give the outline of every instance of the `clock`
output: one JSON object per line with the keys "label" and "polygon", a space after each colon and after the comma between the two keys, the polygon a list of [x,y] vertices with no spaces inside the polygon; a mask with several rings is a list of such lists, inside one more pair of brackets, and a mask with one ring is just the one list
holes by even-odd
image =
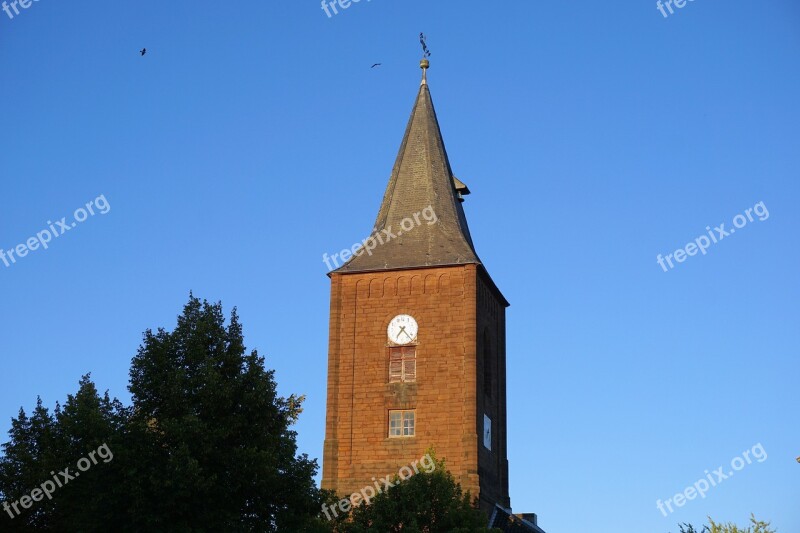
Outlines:
{"label": "clock", "polygon": [[492,439],[492,433],[491,426],[492,422],[490,418],[486,415],[484,415],[483,443],[484,447],[491,451]]}
{"label": "clock", "polygon": [[418,330],[418,325],[416,321],[411,315],[399,315],[392,319],[388,326],[387,333],[389,341],[398,345],[406,345],[416,341]]}

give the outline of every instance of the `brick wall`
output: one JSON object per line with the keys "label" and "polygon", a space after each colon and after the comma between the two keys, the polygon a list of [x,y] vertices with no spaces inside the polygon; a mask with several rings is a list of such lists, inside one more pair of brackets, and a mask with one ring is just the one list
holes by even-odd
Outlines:
{"label": "brick wall", "polygon": [[[465,490],[478,497],[481,487],[485,493],[481,506],[508,498],[505,446],[505,361],[504,308],[497,300],[495,308],[487,300],[479,306],[479,292],[488,288],[476,264],[389,272],[331,275],[331,295],[327,409],[322,486],[344,496],[373,484],[372,477],[381,478],[422,457],[428,447],[435,446],[438,457],[446,459],[448,468]],[[387,325],[397,314],[409,314],[418,321],[417,382],[410,384],[388,384]],[[478,354],[483,330],[488,326],[495,332],[496,352],[496,435],[502,435],[494,458],[482,455],[483,392],[478,381],[483,379],[483,356]],[[389,409],[416,409],[416,436],[412,438],[388,438],[388,413]],[[479,459],[481,468],[485,481],[479,480]]]}
{"label": "brick wall", "polygon": [[479,447],[479,468],[481,507],[491,509],[496,502],[507,508],[511,508],[508,490],[507,434],[506,397],[506,344],[505,303],[498,298],[491,280],[485,275],[479,275],[477,285],[478,383],[478,406],[476,414],[482,431],[484,413],[492,419],[492,447],[491,452],[484,447],[482,437]]}

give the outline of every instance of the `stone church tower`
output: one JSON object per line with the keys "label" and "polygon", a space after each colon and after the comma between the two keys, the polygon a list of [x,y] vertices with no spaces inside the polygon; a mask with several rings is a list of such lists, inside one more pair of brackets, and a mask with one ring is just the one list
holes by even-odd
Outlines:
{"label": "stone church tower", "polygon": [[345,264],[331,273],[331,291],[327,405],[322,487],[345,497],[420,459],[431,445],[463,488],[479,499],[481,508],[491,514],[497,504],[506,509],[510,507],[507,457],[505,308],[509,305],[489,275],[474,249],[462,204],[469,190],[452,173],[426,79],[427,59],[422,62],[423,78],[376,221],[374,237]]}

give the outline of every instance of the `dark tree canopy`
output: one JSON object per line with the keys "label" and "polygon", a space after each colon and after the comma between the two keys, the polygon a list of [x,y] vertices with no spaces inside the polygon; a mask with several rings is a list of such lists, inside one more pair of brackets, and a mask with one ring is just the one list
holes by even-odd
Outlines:
{"label": "dark tree canopy", "polygon": [[2,510],[0,517],[0,531],[52,530],[57,531],[97,531],[96,523],[114,524],[114,512],[109,506],[109,495],[117,491],[121,480],[117,464],[96,459],[97,463],[84,472],[78,472],[83,478],[67,481],[63,488],[57,487],[55,477],[62,483],[62,477],[58,474],[68,468],[73,474],[77,471],[76,462],[103,446],[112,452],[121,446],[127,412],[117,400],[111,400],[107,393],[101,397],[87,374],[80,380],[78,393],[69,395],[63,409],[57,404],[52,415],[39,399],[30,418],[21,408],[18,417],[12,420],[12,427],[9,433],[10,441],[3,445],[3,456],[0,460],[0,499],[7,504],[18,501],[46,482],[56,490],[50,492],[52,499],[40,495],[41,501],[35,502],[27,509],[18,504],[19,515],[12,520],[7,509]]}
{"label": "dark tree canopy", "polygon": [[0,530],[5,531],[249,531],[317,531],[328,526],[318,519],[323,496],[313,483],[318,464],[304,455],[297,455],[296,434],[291,428],[301,412],[302,397],[279,397],[273,373],[255,351],[247,352],[235,308],[226,326],[221,306],[190,297],[174,331],[147,331],[130,370],[131,407],[127,408],[107,395],[100,397],[88,375],[81,380],[79,391],[51,414],[40,402],[30,417],[22,410],[14,420],[0,460],[0,501],[15,503],[68,466],[74,471],[76,462],[106,444],[114,459],[100,462],[52,493],[52,500],[44,498],[12,519],[0,508]]}
{"label": "dark tree canopy", "polygon": [[298,528],[319,510],[319,495],[313,480],[317,467],[316,462],[297,455],[296,434],[290,428],[300,414],[302,398],[278,396],[273,371],[265,370],[264,361],[255,351],[246,353],[241,327],[235,308],[226,327],[221,305],[203,302],[191,297],[174,331],[148,331],[132,365],[130,386],[134,407],[131,425],[140,436],[137,441],[142,444],[141,455],[151,475],[134,477],[141,528],[159,528],[166,519],[174,526],[185,530],[236,531],[289,531]]}
{"label": "dark tree canopy", "polygon": [[487,516],[471,501],[469,493],[464,493],[461,487],[446,468],[444,461],[436,460],[433,451],[428,451],[437,466],[431,471],[420,471],[403,481],[394,480],[394,485],[372,498],[369,505],[362,504],[352,509],[347,516],[336,518],[335,533],[363,533],[379,531],[385,533],[487,533],[500,530],[487,529]]}

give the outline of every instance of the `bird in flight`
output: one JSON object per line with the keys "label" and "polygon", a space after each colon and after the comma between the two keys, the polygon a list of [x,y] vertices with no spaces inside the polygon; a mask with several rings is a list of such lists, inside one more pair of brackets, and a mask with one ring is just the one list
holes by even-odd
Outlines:
{"label": "bird in flight", "polygon": [[138,53],[140,53],[142,57],[143,56],[145,55],[147,51],[146,48],[144,48]]}
{"label": "bird in flight", "polygon": [[370,68],[374,68],[382,65],[380,64],[382,63],[377,63],[373,64]]}

